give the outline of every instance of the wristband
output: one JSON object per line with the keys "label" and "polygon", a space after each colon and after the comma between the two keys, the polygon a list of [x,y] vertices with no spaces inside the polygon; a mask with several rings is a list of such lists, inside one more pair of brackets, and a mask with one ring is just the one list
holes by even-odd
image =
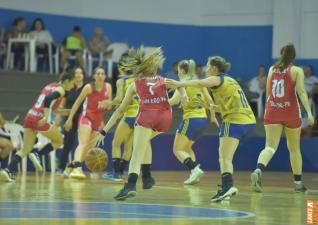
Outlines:
{"label": "wristband", "polygon": [[105,133],[107,132],[103,130],[100,132],[101,134],[102,135],[105,137],[107,133]]}

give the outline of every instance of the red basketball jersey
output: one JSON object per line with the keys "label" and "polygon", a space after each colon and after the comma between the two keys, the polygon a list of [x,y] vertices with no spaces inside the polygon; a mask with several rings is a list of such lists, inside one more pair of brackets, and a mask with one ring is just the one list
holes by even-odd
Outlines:
{"label": "red basketball jersey", "polygon": [[[36,101],[30,110],[29,110],[27,115],[30,116],[38,118],[42,118],[44,114],[44,107],[45,109],[44,103],[45,97],[52,93],[56,88],[60,86],[60,84],[58,83],[50,83],[43,88],[40,95],[38,97]],[[60,96],[58,99],[54,100],[50,107],[50,111],[55,111],[58,107],[62,99]]]}
{"label": "red basketball jersey", "polygon": [[105,100],[109,99],[109,91],[105,82],[104,87],[101,91],[97,91],[95,86],[92,82],[90,85],[91,85],[93,92],[89,95],[86,98],[83,105],[83,110],[82,115],[87,117],[92,121],[98,123],[98,124],[102,122],[104,118],[106,110],[101,108],[98,108],[98,103]]}
{"label": "red basketball jersey", "polygon": [[285,70],[281,71],[279,69],[273,68],[273,72],[269,84],[270,86],[266,106],[264,119],[268,119],[275,118],[276,121],[286,121],[293,120],[301,118],[300,108],[299,105],[296,93],[295,81],[292,80],[291,71],[292,65],[289,65]]}
{"label": "red basketball jersey", "polygon": [[154,76],[135,80],[136,91],[138,96],[140,100],[139,111],[151,110],[158,109],[170,109],[170,105],[168,101],[168,97],[167,90],[164,80],[165,78],[162,77],[158,75]]}

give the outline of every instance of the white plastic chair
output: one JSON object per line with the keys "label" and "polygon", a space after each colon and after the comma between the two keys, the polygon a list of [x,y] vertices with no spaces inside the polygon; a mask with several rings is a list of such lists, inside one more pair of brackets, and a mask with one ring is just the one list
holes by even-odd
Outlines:
{"label": "white plastic chair", "polygon": [[112,51],[112,55],[111,59],[106,60],[107,62],[107,74],[109,78],[112,78],[113,74],[112,75],[113,67],[113,63],[118,63],[121,58],[123,54],[129,50],[129,47],[127,43],[118,42],[114,42],[109,45],[106,51],[107,52],[108,52]]}
{"label": "white plastic chair", "polygon": [[[52,46],[52,42],[47,42],[45,43],[48,47],[48,57],[49,71],[52,75],[53,72],[53,57]],[[38,62],[39,58],[43,58],[45,56],[42,54],[36,54],[35,67],[37,69]]]}
{"label": "white plastic chair", "polygon": [[103,52],[100,52],[98,55],[98,57],[93,57],[93,56],[89,50],[87,53],[87,72],[88,76],[91,76],[93,72],[93,66],[94,62],[98,62],[98,66],[101,67],[102,67],[103,61],[103,56],[104,56]]}
{"label": "white plastic chair", "polygon": [[[19,124],[13,123],[6,123],[4,127],[5,129],[10,135],[11,140],[13,145],[16,150],[16,151],[20,151],[23,147],[23,138],[21,134],[24,132],[24,128]],[[26,172],[27,170],[27,157],[24,157],[22,160],[22,172]],[[10,153],[8,161],[8,163],[10,163],[12,158],[12,153]],[[20,166],[19,169],[20,171]]]}
{"label": "white plastic chair", "polygon": [[[59,73],[59,67],[60,63],[59,58],[60,58],[59,54],[63,54],[62,53],[64,50],[64,48],[62,47],[56,49],[56,54],[54,55],[55,67],[55,72],[58,73]],[[83,56],[84,68],[87,68],[87,57],[88,51],[85,47],[83,51]],[[69,55],[71,56],[67,59],[70,60],[76,60],[76,59],[75,55]],[[86,72],[88,72],[87,70]]]}

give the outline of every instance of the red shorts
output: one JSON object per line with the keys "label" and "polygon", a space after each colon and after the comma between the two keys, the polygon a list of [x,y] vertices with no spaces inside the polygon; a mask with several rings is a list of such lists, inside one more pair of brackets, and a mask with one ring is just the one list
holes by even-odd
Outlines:
{"label": "red shorts", "polygon": [[167,132],[169,129],[171,125],[172,121],[172,113],[170,109],[166,109],[168,110],[150,110],[140,111],[137,116],[136,123],[138,125],[146,128],[150,128],[156,131],[161,132]]}
{"label": "red shorts", "polygon": [[284,120],[278,120],[273,117],[274,118],[270,118],[266,117],[264,119],[264,125],[275,124],[280,124],[288,128],[294,129],[296,128],[300,128],[301,126],[301,122],[302,124],[301,118],[288,119]]}
{"label": "red shorts", "polygon": [[38,125],[38,120],[39,122],[42,118],[41,117],[37,117],[30,115],[27,114],[24,120],[23,127],[26,128],[32,129],[38,131],[48,131],[50,129],[51,125],[50,123],[47,123],[41,126]]}
{"label": "red shorts", "polygon": [[86,116],[81,115],[79,118],[78,123],[78,127],[83,126],[87,126],[91,128],[91,129],[95,131],[100,131],[98,130],[102,129],[102,121],[100,122],[101,121],[92,120]]}

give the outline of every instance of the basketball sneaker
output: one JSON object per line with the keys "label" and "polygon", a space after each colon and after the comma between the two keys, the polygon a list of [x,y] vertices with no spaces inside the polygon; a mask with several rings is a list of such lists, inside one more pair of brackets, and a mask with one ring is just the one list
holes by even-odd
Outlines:
{"label": "basketball sneaker", "polygon": [[41,164],[41,160],[39,155],[37,151],[35,150],[33,150],[28,156],[36,170],[36,171],[41,172],[43,171],[43,168]]}
{"label": "basketball sneaker", "polygon": [[102,178],[107,179],[105,180],[115,181],[117,182],[122,181],[124,180],[122,174],[117,172],[113,172],[115,173],[107,173],[103,174]]}
{"label": "basketball sneaker", "polygon": [[116,200],[125,200],[126,198],[133,197],[137,195],[136,186],[137,185],[133,184],[125,183],[124,187],[120,191],[114,198]]}
{"label": "basketball sneaker", "polygon": [[150,177],[142,177],[143,186],[141,187],[144,189],[150,189],[154,186],[152,185],[155,185],[155,181],[153,177],[149,176]]}
{"label": "basketball sneaker", "polygon": [[70,177],[71,172],[72,172],[74,167],[73,166],[71,163],[68,163],[64,171],[63,170],[63,175],[66,177]]}
{"label": "basketball sneaker", "polygon": [[251,184],[252,190],[254,190],[256,192],[262,192],[263,190],[261,180],[261,173],[256,171],[255,169],[255,171],[251,173],[250,180],[251,178]]}
{"label": "basketball sneaker", "polygon": [[77,168],[73,168],[73,169],[69,176],[70,178],[79,179],[85,179],[86,177],[86,176],[83,171],[82,168],[83,167],[75,167]]}
{"label": "basketball sneaker", "polygon": [[192,168],[191,173],[189,178],[185,181],[184,182],[185,185],[191,185],[199,183],[201,178],[204,174],[203,170],[201,170],[200,165],[197,165],[193,170]]}
{"label": "basketball sneaker", "polygon": [[15,179],[13,173],[12,173],[7,169],[1,169],[0,172],[0,176],[1,180],[5,181],[6,182],[13,182]]}
{"label": "basketball sneaker", "polygon": [[300,183],[296,183],[295,186],[295,192],[298,193],[307,193],[308,190],[307,189],[303,184],[301,181]]}
{"label": "basketball sneaker", "polygon": [[219,202],[223,200],[228,200],[233,196],[238,194],[238,189],[235,187],[233,186],[226,189],[223,189],[223,187],[218,190],[216,194],[216,195],[211,198],[211,202]]}

